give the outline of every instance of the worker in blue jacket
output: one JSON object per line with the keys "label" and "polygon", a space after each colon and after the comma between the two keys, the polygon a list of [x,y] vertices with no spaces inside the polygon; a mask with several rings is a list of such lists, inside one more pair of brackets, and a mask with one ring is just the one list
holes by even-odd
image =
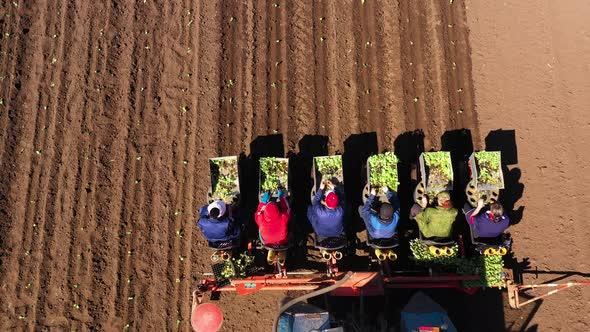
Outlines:
{"label": "worker in blue jacket", "polygon": [[210,242],[216,242],[229,241],[240,237],[240,229],[231,214],[231,209],[228,209],[225,203],[221,200],[217,200],[207,206],[203,206],[200,210],[200,217],[197,223],[198,226],[201,230],[205,238]]}
{"label": "worker in blue jacket", "polygon": [[381,189],[386,195],[389,201],[381,204],[378,213],[373,212],[371,209],[374,203],[376,196],[376,189],[371,189],[370,195],[363,206],[359,207],[359,213],[365,224],[369,236],[374,239],[385,239],[390,238],[395,234],[397,225],[399,220],[399,210],[400,206],[398,197],[396,193],[392,191],[386,186]]}
{"label": "worker in blue jacket", "polygon": [[[330,180],[322,182],[312,201],[312,205],[308,207],[307,216],[315,232],[320,238],[337,237],[344,235],[344,208],[345,204],[344,193],[340,190],[334,190],[334,186]],[[325,200],[321,199],[325,196]]]}

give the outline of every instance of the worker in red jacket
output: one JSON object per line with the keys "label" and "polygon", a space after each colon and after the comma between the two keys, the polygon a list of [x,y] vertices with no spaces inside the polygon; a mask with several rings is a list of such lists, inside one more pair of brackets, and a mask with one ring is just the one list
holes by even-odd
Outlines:
{"label": "worker in red jacket", "polygon": [[[265,192],[255,214],[255,220],[259,228],[259,232],[261,240],[265,245],[276,245],[280,246],[288,244],[288,224],[291,213],[289,205],[282,190],[278,190],[277,194],[278,198],[278,203],[271,200],[270,192]],[[269,250],[268,262],[271,263],[275,255],[274,251]]]}
{"label": "worker in red jacket", "polygon": [[287,228],[291,213],[289,205],[282,190],[278,190],[278,203],[270,200],[270,192],[266,192],[258,206],[255,215],[255,220],[259,228],[260,235],[263,242],[268,245],[285,245],[288,241],[288,230]]}

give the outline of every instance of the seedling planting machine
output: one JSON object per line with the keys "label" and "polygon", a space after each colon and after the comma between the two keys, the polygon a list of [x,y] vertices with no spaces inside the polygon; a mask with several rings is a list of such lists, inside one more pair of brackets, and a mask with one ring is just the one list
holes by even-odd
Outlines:
{"label": "seedling planting machine", "polygon": [[[259,291],[308,291],[311,296],[324,290],[333,296],[358,296],[363,310],[363,296],[385,295],[387,289],[406,288],[412,289],[431,288],[452,288],[471,294],[482,288],[507,288],[510,307],[518,308],[571,287],[590,285],[590,281],[572,282],[560,284],[519,284],[509,279],[509,273],[503,269],[503,257],[511,248],[510,234],[505,234],[493,239],[477,237],[470,226],[470,244],[465,244],[461,235],[454,239],[427,239],[421,234],[415,239],[408,241],[411,254],[409,266],[401,266],[396,251],[400,246],[398,234],[390,239],[373,239],[367,234],[370,261],[379,265],[379,271],[340,272],[337,263],[343,256],[342,249],[349,245],[346,237],[324,238],[314,237],[314,243],[326,264],[326,272],[305,270],[287,272],[285,267],[286,253],[293,241],[283,246],[265,245],[261,238],[248,244],[247,252],[235,258],[232,254],[240,243],[208,243],[215,252],[211,257],[213,272],[204,273],[193,296],[193,316],[190,323],[194,326],[204,322],[204,314],[214,318],[209,323],[218,327],[221,312],[206,306],[199,306],[205,293],[210,293],[213,300],[223,292],[234,291],[241,295],[249,294]],[[500,151],[480,151],[472,153],[468,162],[469,175],[465,192],[468,204],[475,208],[479,199],[483,199],[486,204],[498,202],[504,183]],[[438,192],[453,190],[454,176],[450,152],[423,152],[419,158],[419,182],[414,191],[413,200],[418,203],[427,195],[429,204],[433,204]],[[237,156],[210,159],[211,185],[208,195],[209,202],[220,199],[235,209],[240,201],[240,192]],[[384,153],[369,157],[366,164],[366,183],[362,195],[363,203],[368,199],[372,188],[377,192],[377,204],[389,201],[383,187],[396,192],[399,183],[397,170],[398,158],[392,153]],[[266,192],[272,193],[271,199],[277,200],[279,189],[290,199],[289,174],[289,160],[285,158],[260,158],[259,198]],[[312,168],[313,187],[310,194],[313,199],[322,182],[327,184],[327,190],[344,190],[342,156],[314,157]],[[255,249],[271,252],[273,273],[265,273],[253,266]],[[521,292],[550,287],[550,292],[523,301],[520,297]],[[470,210],[464,211],[469,219]]]}
{"label": "seedling planting machine", "polygon": [[[326,188],[324,195],[321,199],[323,205],[325,200],[325,196],[328,191],[344,192],[344,181],[342,163],[342,158],[339,154],[332,156],[326,156],[316,157],[313,159],[312,176],[314,184],[311,191],[311,200],[313,200],[322,183],[326,184]],[[343,258],[343,254],[341,250],[347,246],[347,240],[344,233],[338,237],[331,237],[323,238],[314,233],[314,246],[320,250],[320,254],[322,258],[326,263],[326,273],[329,278],[338,273],[338,261]]]}

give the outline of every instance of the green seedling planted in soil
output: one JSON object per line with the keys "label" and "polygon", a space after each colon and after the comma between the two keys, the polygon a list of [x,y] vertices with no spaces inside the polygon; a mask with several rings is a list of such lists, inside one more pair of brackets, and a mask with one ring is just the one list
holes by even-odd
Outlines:
{"label": "green seedling planted in soil", "polygon": [[387,152],[382,154],[374,155],[368,158],[368,162],[370,170],[369,180],[371,188],[379,188],[386,186],[392,190],[396,191],[399,184],[398,177],[397,166],[398,158],[391,152]]}
{"label": "green seedling planted in soil", "polygon": [[322,181],[326,180],[330,180],[333,178],[342,178],[343,174],[342,165],[342,160],[341,156],[332,156],[328,157],[315,158],[315,161],[317,169],[322,175]]}
{"label": "green seedling planted in soil", "polygon": [[262,191],[274,191],[280,188],[287,188],[288,170],[288,162],[285,160],[280,160],[276,158],[272,157],[266,157],[260,159],[260,167],[262,179],[261,187]]}
{"label": "green seedling planted in soil", "polygon": [[428,152],[430,153],[423,153],[425,165],[428,167],[428,187],[433,188],[446,188],[452,180],[452,166],[451,161],[447,152]]}
{"label": "green seedling planted in soil", "polygon": [[479,151],[475,153],[475,157],[478,169],[478,179],[477,177],[478,184],[487,185],[496,185],[501,184],[502,180],[501,171],[501,159],[500,152]]}

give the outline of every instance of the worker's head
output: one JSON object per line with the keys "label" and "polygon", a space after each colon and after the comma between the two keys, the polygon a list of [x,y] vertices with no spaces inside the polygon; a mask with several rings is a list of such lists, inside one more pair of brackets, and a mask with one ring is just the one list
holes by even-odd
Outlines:
{"label": "worker's head", "polygon": [[217,200],[208,205],[208,208],[207,208],[209,216],[215,219],[218,219],[224,215],[226,211],[226,205],[223,201],[219,200]]}
{"label": "worker's head", "polygon": [[394,213],[393,206],[389,203],[382,203],[380,207],[378,216],[380,220],[385,221],[389,221],[391,220]]}
{"label": "worker's head", "polygon": [[278,218],[280,213],[277,204],[274,202],[270,202],[265,206],[263,215],[264,219],[268,222],[275,220]]}
{"label": "worker's head", "polygon": [[450,197],[450,193],[447,191],[443,191],[437,194],[437,202],[438,206],[448,209],[452,207],[452,203]]}
{"label": "worker's head", "polygon": [[325,201],[326,207],[330,209],[336,209],[338,206],[339,201],[338,197],[334,191],[331,191],[327,193]]}
{"label": "worker's head", "polygon": [[493,215],[494,218],[493,218],[495,222],[499,222],[501,220],[504,213],[504,211],[503,207],[500,203],[496,202],[491,204],[490,203],[490,208],[489,212]]}

